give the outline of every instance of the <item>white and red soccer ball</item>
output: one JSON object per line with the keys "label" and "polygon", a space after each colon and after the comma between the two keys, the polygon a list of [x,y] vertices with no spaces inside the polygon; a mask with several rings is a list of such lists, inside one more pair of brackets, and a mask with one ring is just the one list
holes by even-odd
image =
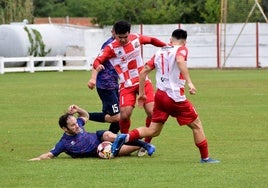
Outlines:
{"label": "white and red soccer ball", "polygon": [[108,141],[104,141],[98,145],[97,150],[98,156],[103,159],[108,159],[112,158],[111,147],[112,147],[112,143]]}

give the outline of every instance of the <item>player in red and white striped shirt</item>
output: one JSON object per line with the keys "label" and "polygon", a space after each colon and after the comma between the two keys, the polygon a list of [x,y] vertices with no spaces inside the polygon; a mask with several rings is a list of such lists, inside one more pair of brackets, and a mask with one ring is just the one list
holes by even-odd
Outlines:
{"label": "player in red and white striped shirt", "polygon": [[[142,35],[138,34],[130,34],[131,25],[125,21],[119,21],[114,24],[115,37],[116,39],[104,48],[97,58],[94,61],[93,66],[98,72],[105,68],[102,64],[105,60],[109,60],[114,67],[119,76],[120,104],[120,129],[121,133],[128,133],[131,124],[130,119],[133,110],[135,106],[136,100],[139,90],[139,72],[144,68],[144,63],[142,59],[141,50],[141,45],[146,44],[151,44],[158,47],[161,47],[167,44],[156,38]],[[153,106],[154,104],[154,91],[152,83],[148,77],[146,77],[145,86],[145,92],[147,96],[146,100],[143,106],[147,115],[146,126],[150,125]],[[150,137],[145,141],[150,142]]]}
{"label": "player in red and white striped shirt", "polygon": [[194,107],[190,101],[186,97],[184,92],[186,82],[188,85],[190,94],[196,94],[196,89],[191,80],[188,70],[186,61],[187,61],[188,50],[186,46],[187,32],[181,29],[177,29],[173,31],[171,38],[171,45],[162,48],[153,56],[151,60],[147,62],[144,68],[140,73],[140,86],[138,99],[140,105],[146,100],[147,96],[146,92],[144,92],[144,85],[147,75],[154,69],[156,69],[156,84],[157,90],[155,94],[155,103],[152,118],[152,124],[148,127],[140,127],[129,132],[129,134],[122,134],[118,136],[114,143],[115,143],[112,147],[112,152],[119,150],[121,145],[125,142],[146,137],[154,137],[160,135],[164,125],[169,116],[176,118],[179,125],[187,125],[192,130],[195,144],[199,149],[201,157],[201,163],[218,163],[219,161],[209,157],[207,140],[205,136],[202,124]]}

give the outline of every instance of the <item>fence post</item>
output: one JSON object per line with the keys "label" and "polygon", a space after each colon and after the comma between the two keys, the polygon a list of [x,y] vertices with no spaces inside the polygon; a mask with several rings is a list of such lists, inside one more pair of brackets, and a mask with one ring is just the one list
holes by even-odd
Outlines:
{"label": "fence post", "polygon": [[58,54],[57,59],[57,64],[59,72],[63,72],[63,56],[59,56]]}
{"label": "fence post", "polygon": [[33,56],[28,56],[29,60],[27,62],[27,66],[29,69],[30,73],[34,73],[34,61]]}
{"label": "fence post", "polygon": [[4,65],[5,61],[4,63],[4,57],[0,57],[0,74],[4,74]]}

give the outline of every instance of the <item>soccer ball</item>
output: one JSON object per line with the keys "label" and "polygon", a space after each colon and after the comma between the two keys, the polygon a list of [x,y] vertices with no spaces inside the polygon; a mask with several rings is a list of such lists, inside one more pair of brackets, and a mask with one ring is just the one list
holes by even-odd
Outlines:
{"label": "soccer ball", "polygon": [[112,143],[108,141],[104,141],[98,145],[97,150],[98,156],[103,159],[110,159],[112,155],[111,151]]}

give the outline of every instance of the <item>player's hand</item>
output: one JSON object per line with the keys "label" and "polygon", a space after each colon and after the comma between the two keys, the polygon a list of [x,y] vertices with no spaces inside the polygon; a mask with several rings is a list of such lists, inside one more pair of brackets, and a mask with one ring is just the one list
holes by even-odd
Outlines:
{"label": "player's hand", "polygon": [[105,69],[105,67],[101,64],[99,65],[98,66],[95,70],[98,72],[100,72],[100,71]]}
{"label": "player's hand", "polygon": [[77,113],[79,107],[76,105],[70,105],[68,108],[68,112],[69,114],[73,114]]}
{"label": "player's hand", "polygon": [[94,89],[96,84],[96,80],[94,79],[90,79],[87,84],[88,88],[92,90],[93,89]]}
{"label": "player's hand", "polygon": [[143,108],[144,104],[146,100],[146,95],[138,95],[137,99],[138,101],[138,106],[139,108]]}
{"label": "player's hand", "polygon": [[29,161],[40,161],[41,160],[38,156],[37,158],[33,158],[28,160]]}
{"label": "player's hand", "polygon": [[189,88],[189,92],[191,95],[195,95],[196,94],[196,90],[195,86],[191,83],[188,84]]}

